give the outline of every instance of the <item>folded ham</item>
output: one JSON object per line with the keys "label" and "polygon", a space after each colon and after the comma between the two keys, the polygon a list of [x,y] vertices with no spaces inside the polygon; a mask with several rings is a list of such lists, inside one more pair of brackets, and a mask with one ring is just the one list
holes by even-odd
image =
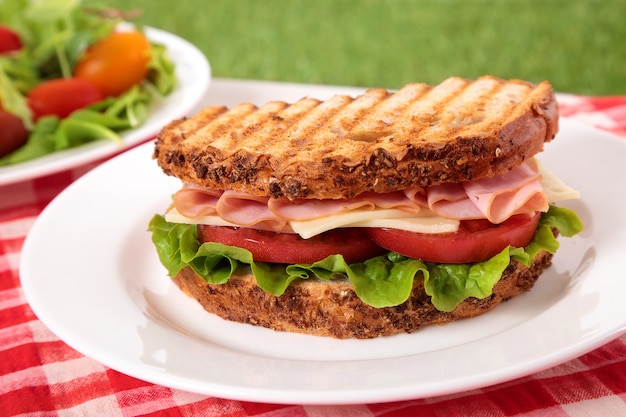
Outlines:
{"label": "folded ham", "polygon": [[232,224],[244,227],[251,227],[268,230],[283,231],[289,221],[307,221],[357,210],[395,209],[416,214],[425,208],[441,217],[458,220],[486,219],[495,224],[502,223],[513,215],[548,210],[548,201],[541,183],[541,175],[535,162],[531,160],[503,175],[491,178],[484,178],[475,181],[441,185],[425,188],[410,188],[405,190],[382,194],[367,192],[348,200],[312,200],[302,199],[291,201],[285,198],[276,199],[256,196],[242,192],[213,190],[191,185],[186,185],[174,195],[174,205],[180,214],[189,218],[215,215]]}

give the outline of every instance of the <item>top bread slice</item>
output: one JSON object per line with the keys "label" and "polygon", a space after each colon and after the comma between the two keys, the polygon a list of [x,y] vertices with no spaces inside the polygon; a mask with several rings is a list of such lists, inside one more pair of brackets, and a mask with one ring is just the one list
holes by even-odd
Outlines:
{"label": "top bread slice", "polygon": [[208,106],[191,118],[175,120],[162,129],[156,140],[154,156],[165,173],[177,177],[183,181],[213,189],[242,191],[261,196],[294,199],[333,199],[350,198],[367,191],[382,193],[408,188],[466,181],[495,176],[507,172],[542,150],[544,143],[551,140],[558,130],[558,110],[553,90],[548,82],[533,84],[519,80],[505,80],[487,76],[474,80],[450,78],[435,86],[412,82],[395,92],[372,88],[356,98],[338,94],[324,101],[306,97],[292,104],[274,100],[259,107],[245,102],[229,109],[223,106]]}

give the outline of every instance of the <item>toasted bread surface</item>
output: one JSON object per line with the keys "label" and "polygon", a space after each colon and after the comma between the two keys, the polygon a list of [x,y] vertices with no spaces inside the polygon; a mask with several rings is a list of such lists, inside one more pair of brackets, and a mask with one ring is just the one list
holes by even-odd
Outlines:
{"label": "toasted bread surface", "polygon": [[518,80],[503,80],[488,76],[473,80],[451,78],[434,87],[418,83],[409,84],[395,92],[373,88],[355,98],[338,94],[324,101],[306,97],[292,104],[279,101],[269,102],[259,107],[245,102],[234,107],[208,106],[191,118],[173,121],[162,130],[157,138],[154,155],[164,172],[186,182],[218,190],[232,189],[262,196],[317,199],[351,198],[365,191],[384,193],[415,186],[421,187],[490,177],[507,172],[543,149],[543,144],[553,138],[558,129],[558,111],[553,91],[549,83],[533,84]]}
{"label": "toasted bread surface", "polygon": [[185,293],[199,302],[205,310],[228,320],[264,327],[275,330],[300,333],[344,339],[349,338],[365,339],[402,333],[410,333],[428,324],[443,324],[480,315],[492,309],[502,302],[531,289],[539,276],[551,263],[552,255],[542,250],[529,268],[513,260],[506,269],[500,281],[494,286],[492,295],[484,299],[470,298],[461,303],[452,312],[441,312],[432,305],[429,296],[425,293],[422,279],[415,279],[412,293],[408,301],[396,307],[376,308],[363,303],[356,295],[349,281],[326,281],[315,279],[302,280],[289,286],[284,294],[278,297],[263,291],[257,284],[248,267],[240,267],[226,284],[208,284],[188,267],[184,268],[173,280]]}

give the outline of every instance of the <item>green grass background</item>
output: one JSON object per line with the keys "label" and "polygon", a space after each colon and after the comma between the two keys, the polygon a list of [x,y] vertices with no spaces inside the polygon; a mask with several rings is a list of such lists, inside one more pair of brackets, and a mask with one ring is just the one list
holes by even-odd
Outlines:
{"label": "green grass background", "polygon": [[594,95],[626,94],[626,0],[308,0],[121,0],[103,1],[83,0],[86,5],[106,5],[124,10],[141,9],[142,14],[138,21],[176,34],[196,44],[209,59],[215,77],[222,77],[395,88],[412,81],[435,83],[453,75],[472,78],[485,74],[536,81],[548,79],[557,91]]}

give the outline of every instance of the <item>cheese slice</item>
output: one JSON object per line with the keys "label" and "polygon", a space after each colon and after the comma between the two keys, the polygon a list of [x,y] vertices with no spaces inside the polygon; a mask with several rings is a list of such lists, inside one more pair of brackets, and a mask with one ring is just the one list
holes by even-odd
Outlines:
{"label": "cheese slice", "polygon": [[547,169],[537,160],[538,168],[541,177],[540,181],[547,199],[549,202],[554,203],[562,201],[580,198],[580,193],[567,185],[558,177]]}
{"label": "cheese slice", "polygon": [[387,227],[422,233],[439,233],[454,232],[458,229],[459,221],[445,218],[435,215],[427,209],[423,209],[417,214],[396,209],[378,209],[374,210],[354,210],[334,215],[306,221],[291,221],[290,224],[294,231],[299,234],[302,238],[306,239],[332,229],[346,227]]}

